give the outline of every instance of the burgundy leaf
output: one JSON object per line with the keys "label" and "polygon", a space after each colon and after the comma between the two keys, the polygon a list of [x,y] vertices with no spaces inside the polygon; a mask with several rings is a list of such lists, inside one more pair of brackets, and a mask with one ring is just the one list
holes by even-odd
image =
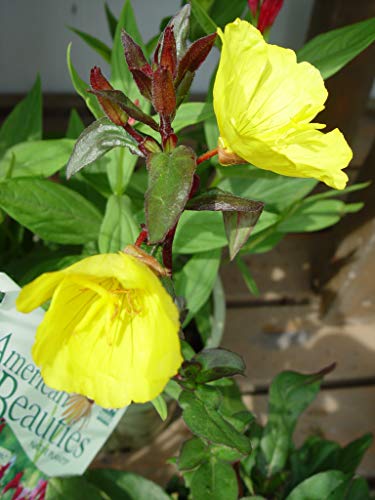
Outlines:
{"label": "burgundy leaf", "polygon": [[216,33],[212,34],[204,37],[197,40],[190,46],[185,54],[181,60],[179,64],[178,69],[176,80],[176,86],[180,83],[187,71],[194,73],[204,61],[208,55],[211,50],[216,38]]}
{"label": "burgundy leaf", "polygon": [[100,68],[95,66],[91,71],[90,76],[90,81],[93,91],[97,98],[103,110],[110,120],[116,125],[120,126],[124,126],[127,122],[128,118],[128,114],[119,105],[112,101],[106,98],[103,92],[115,92],[113,88],[101,72]]}
{"label": "burgundy leaf", "polygon": [[175,74],[177,62],[176,41],[174,35],[172,26],[167,26],[164,32],[163,41],[161,48],[160,58],[159,65],[167,69],[173,75]]}
{"label": "burgundy leaf", "polygon": [[176,107],[176,98],[172,75],[168,70],[162,67],[158,67],[154,73],[152,84],[152,102],[155,109],[158,113],[164,116],[171,116],[174,114]]}

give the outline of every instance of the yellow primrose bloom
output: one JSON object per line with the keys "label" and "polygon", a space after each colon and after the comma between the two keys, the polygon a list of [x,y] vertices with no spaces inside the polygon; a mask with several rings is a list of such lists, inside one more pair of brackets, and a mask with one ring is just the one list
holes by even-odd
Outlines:
{"label": "yellow primrose bloom", "polygon": [[288,176],[315,178],[336,189],[343,189],[349,177],[341,170],[347,166],[352,157],[352,152],[341,132],[337,129],[325,134],[318,130],[326,126],[310,122],[324,107],[328,94],[320,73],[316,68],[307,62],[297,63],[294,51],[266,43],[261,33],[248,22],[238,19],[225,27],[225,31],[217,30],[223,42],[221,57],[214,87],[214,108],[220,132],[219,145],[219,160],[224,164],[231,164],[231,156],[236,164],[240,161],[238,157],[260,168]]}
{"label": "yellow primrose bloom", "polygon": [[40,367],[43,378],[48,386],[54,389],[85,395],[104,408],[121,408],[134,401],[140,403],[152,400],[161,393],[169,379],[177,373],[182,361],[179,337],[179,314],[177,308],[157,277],[149,267],[134,257],[123,253],[98,255],[87,258],[63,270],[44,274],[23,288],[17,300],[17,308],[22,312],[29,312],[52,298],[49,309],[37,331],[32,353],[35,363]]}

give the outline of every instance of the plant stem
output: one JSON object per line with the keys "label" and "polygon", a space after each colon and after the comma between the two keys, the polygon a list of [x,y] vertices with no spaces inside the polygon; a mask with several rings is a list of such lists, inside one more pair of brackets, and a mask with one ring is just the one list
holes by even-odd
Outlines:
{"label": "plant stem", "polygon": [[140,247],[142,244],[147,238],[147,231],[146,229],[142,229],[135,243],[135,246]]}
{"label": "plant stem", "polygon": [[202,162],[206,161],[215,156],[218,154],[218,148],[216,148],[211,150],[210,150],[203,154],[197,158],[197,165],[201,164]]}

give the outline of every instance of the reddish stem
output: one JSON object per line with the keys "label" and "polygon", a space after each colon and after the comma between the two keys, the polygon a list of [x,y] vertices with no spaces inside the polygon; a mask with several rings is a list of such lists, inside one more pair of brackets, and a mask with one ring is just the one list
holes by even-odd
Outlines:
{"label": "reddish stem", "polygon": [[144,243],[147,238],[148,234],[146,229],[143,228],[140,233],[135,243],[135,246],[139,247]]}
{"label": "reddish stem", "polygon": [[172,255],[172,250],[173,242],[176,230],[177,224],[168,232],[163,247],[163,254],[162,252],[164,268],[169,269],[172,275],[172,266],[173,262]]}
{"label": "reddish stem", "polygon": [[144,142],[145,138],[135,130],[128,122],[127,124],[123,125],[124,130],[132,137],[135,139],[138,144],[140,152],[141,151],[146,157],[148,153],[148,152],[146,148],[144,146]]}
{"label": "reddish stem", "polygon": [[196,163],[198,165],[205,161],[206,161],[215,156],[218,154],[218,148],[217,148],[210,150],[198,157]]}

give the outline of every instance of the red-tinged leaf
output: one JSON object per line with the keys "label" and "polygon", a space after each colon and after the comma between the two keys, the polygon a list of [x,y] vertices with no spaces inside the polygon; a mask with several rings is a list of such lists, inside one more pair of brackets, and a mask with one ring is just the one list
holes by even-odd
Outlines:
{"label": "red-tinged leaf", "polygon": [[176,15],[172,17],[167,26],[173,27],[174,37],[175,37],[177,54],[177,59],[180,60],[186,51],[187,45],[187,38],[189,33],[190,23],[190,18],[191,8],[190,4],[186,4]]}
{"label": "red-tinged leaf", "polygon": [[163,42],[161,47],[160,60],[159,62],[160,66],[166,68],[173,76],[176,70],[177,60],[176,43],[172,26],[167,26],[164,31]]}
{"label": "red-tinged leaf", "polygon": [[262,4],[259,16],[257,28],[263,33],[266,29],[272,26],[279,12],[283,5],[283,0],[264,0]]}
{"label": "red-tinged leaf", "polygon": [[115,125],[122,126],[126,124],[128,119],[128,115],[124,109],[120,107],[117,103],[107,99],[104,93],[107,92],[116,92],[101,72],[100,68],[95,66],[91,71],[90,76],[90,82],[93,90],[103,110],[108,117]]}
{"label": "red-tinged leaf", "polygon": [[189,201],[187,205],[187,209],[192,210],[203,210],[222,211],[226,233],[228,241],[231,261],[233,260],[241,248],[247,241],[264,208],[264,204],[261,202],[249,200],[217,189],[213,189]]}
{"label": "red-tinged leaf", "polygon": [[176,86],[180,83],[187,71],[194,73],[204,61],[208,55],[212,48],[215,42],[217,34],[215,33],[212,34],[199,39],[192,44],[187,51],[180,62],[178,67],[178,71],[176,81]]}
{"label": "red-tinged leaf", "polygon": [[166,69],[162,67],[158,67],[154,73],[152,84],[152,102],[155,109],[158,113],[164,116],[172,116],[176,109],[176,98],[173,80],[171,73]]}
{"label": "red-tinged leaf", "polygon": [[151,100],[152,98],[152,69],[143,52],[140,46],[134,41],[132,37],[123,30],[122,33],[122,40],[126,61],[140,92],[146,99]]}
{"label": "red-tinged leaf", "polygon": [[130,70],[134,69],[141,70],[146,76],[152,77],[152,71],[151,67],[146,58],[141,48],[125,30],[122,30],[121,37],[124,49],[125,56],[128,66]]}
{"label": "red-tinged leaf", "polygon": [[116,108],[120,108],[124,112],[135,120],[144,123],[149,126],[153,129],[159,132],[159,126],[155,120],[144,112],[124,94],[120,91],[114,90],[93,90],[92,92],[102,101],[108,102],[108,106],[111,105]]}
{"label": "red-tinged leaf", "polygon": [[152,79],[143,72],[143,71],[135,69],[131,70],[133,77],[133,78],[136,83],[140,92],[144,97],[150,101],[152,100]]}
{"label": "red-tinged leaf", "polygon": [[184,208],[193,184],[193,179],[196,167],[196,159],[195,154],[188,146],[179,146],[170,152],[164,152],[152,154],[147,158],[147,167],[149,175],[149,179],[148,188],[145,197],[145,202],[146,220],[148,232],[148,239],[151,244],[157,243],[163,240],[171,228],[175,226]]}

